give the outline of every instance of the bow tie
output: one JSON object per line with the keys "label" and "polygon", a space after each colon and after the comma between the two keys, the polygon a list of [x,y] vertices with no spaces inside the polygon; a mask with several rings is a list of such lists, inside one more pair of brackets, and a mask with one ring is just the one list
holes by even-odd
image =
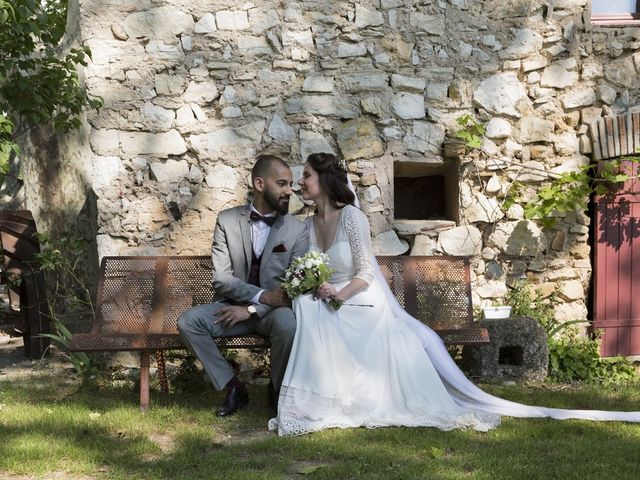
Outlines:
{"label": "bow tie", "polygon": [[271,226],[273,225],[277,217],[275,216],[263,216],[258,213],[254,211],[250,211],[250,220],[253,221],[261,221],[265,223],[266,225]]}

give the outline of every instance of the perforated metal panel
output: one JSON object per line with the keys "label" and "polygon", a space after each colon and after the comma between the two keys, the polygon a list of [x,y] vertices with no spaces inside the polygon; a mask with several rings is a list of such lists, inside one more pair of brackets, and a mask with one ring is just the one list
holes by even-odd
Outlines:
{"label": "perforated metal panel", "polygon": [[[158,350],[184,347],[177,331],[176,322],[181,313],[195,305],[211,302],[214,293],[212,287],[211,258],[203,256],[167,256],[163,257],[105,257],[102,261],[95,323],[91,333],[73,335],[71,350]],[[378,257],[383,274],[401,305],[411,314],[438,331],[447,343],[458,344],[483,343],[489,340],[486,331],[473,323],[468,259],[461,257]],[[222,348],[264,348],[269,346],[269,340],[256,334],[240,337],[218,338],[215,342]]]}
{"label": "perforated metal panel", "polygon": [[[185,348],[177,330],[177,318],[186,310],[196,305],[211,302],[213,297],[211,258],[198,256],[169,256],[165,257],[104,257],[101,268],[95,324],[90,334],[75,334],[72,339],[72,350],[87,351],[110,350],[153,350]],[[269,346],[268,340],[258,335],[216,339],[221,348],[264,348]]]}
{"label": "perforated metal panel", "polygon": [[386,279],[394,294],[406,311],[439,333],[446,343],[455,344],[472,344],[489,342],[486,329],[475,324],[472,310],[469,263],[467,257],[436,256],[389,257],[380,256],[377,258]]}

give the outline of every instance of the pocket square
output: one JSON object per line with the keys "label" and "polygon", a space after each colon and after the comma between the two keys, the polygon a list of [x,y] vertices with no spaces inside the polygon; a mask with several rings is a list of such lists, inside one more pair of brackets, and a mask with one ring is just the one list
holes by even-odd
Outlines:
{"label": "pocket square", "polygon": [[276,253],[280,253],[288,251],[286,244],[282,243],[273,248],[272,252]]}

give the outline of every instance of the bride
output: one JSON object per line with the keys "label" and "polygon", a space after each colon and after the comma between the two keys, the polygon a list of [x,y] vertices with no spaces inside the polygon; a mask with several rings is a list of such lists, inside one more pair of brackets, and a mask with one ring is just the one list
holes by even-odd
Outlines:
{"label": "bride", "polygon": [[[309,156],[299,183],[304,200],[313,200],[317,209],[316,214],[309,218],[310,249],[325,252],[333,270],[332,278],[318,289],[319,300],[310,295],[302,295],[294,299],[293,306],[297,321],[297,329],[278,400],[278,416],[270,421],[269,428],[283,436],[298,435],[329,428],[400,426],[429,426],[441,429],[468,428],[485,431],[500,425],[500,416],[574,418],[640,422],[640,412],[613,412],[555,409],[522,405],[489,395],[470,382],[455,364],[438,335],[402,309],[384,281],[371,250],[370,228],[365,214],[357,207],[356,198],[345,171],[333,154],[318,153]],[[332,297],[346,303],[337,311],[324,301]]]}

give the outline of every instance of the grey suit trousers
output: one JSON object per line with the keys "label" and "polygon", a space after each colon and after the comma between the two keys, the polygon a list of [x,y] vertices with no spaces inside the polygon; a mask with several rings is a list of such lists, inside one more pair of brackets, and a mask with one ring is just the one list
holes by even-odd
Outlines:
{"label": "grey suit trousers", "polygon": [[222,390],[229,381],[234,376],[234,372],[222,355],[214,341],[214,337],[221,337],[257,333],[270,338],[271,342],[271,379],[276,390],[279,390],[286,368],[296,329],[296,320],[293,311],[289,308],[276,308],[260,319],[251,319],[236,324],[226,330],[219,324],[213,324],[217,312],[229,304],[222,302],[198,305],[186,311],[178,319],[178,329],[185,343],[192,352],[201,362],[205,371],[211,380],[216,390]]}

